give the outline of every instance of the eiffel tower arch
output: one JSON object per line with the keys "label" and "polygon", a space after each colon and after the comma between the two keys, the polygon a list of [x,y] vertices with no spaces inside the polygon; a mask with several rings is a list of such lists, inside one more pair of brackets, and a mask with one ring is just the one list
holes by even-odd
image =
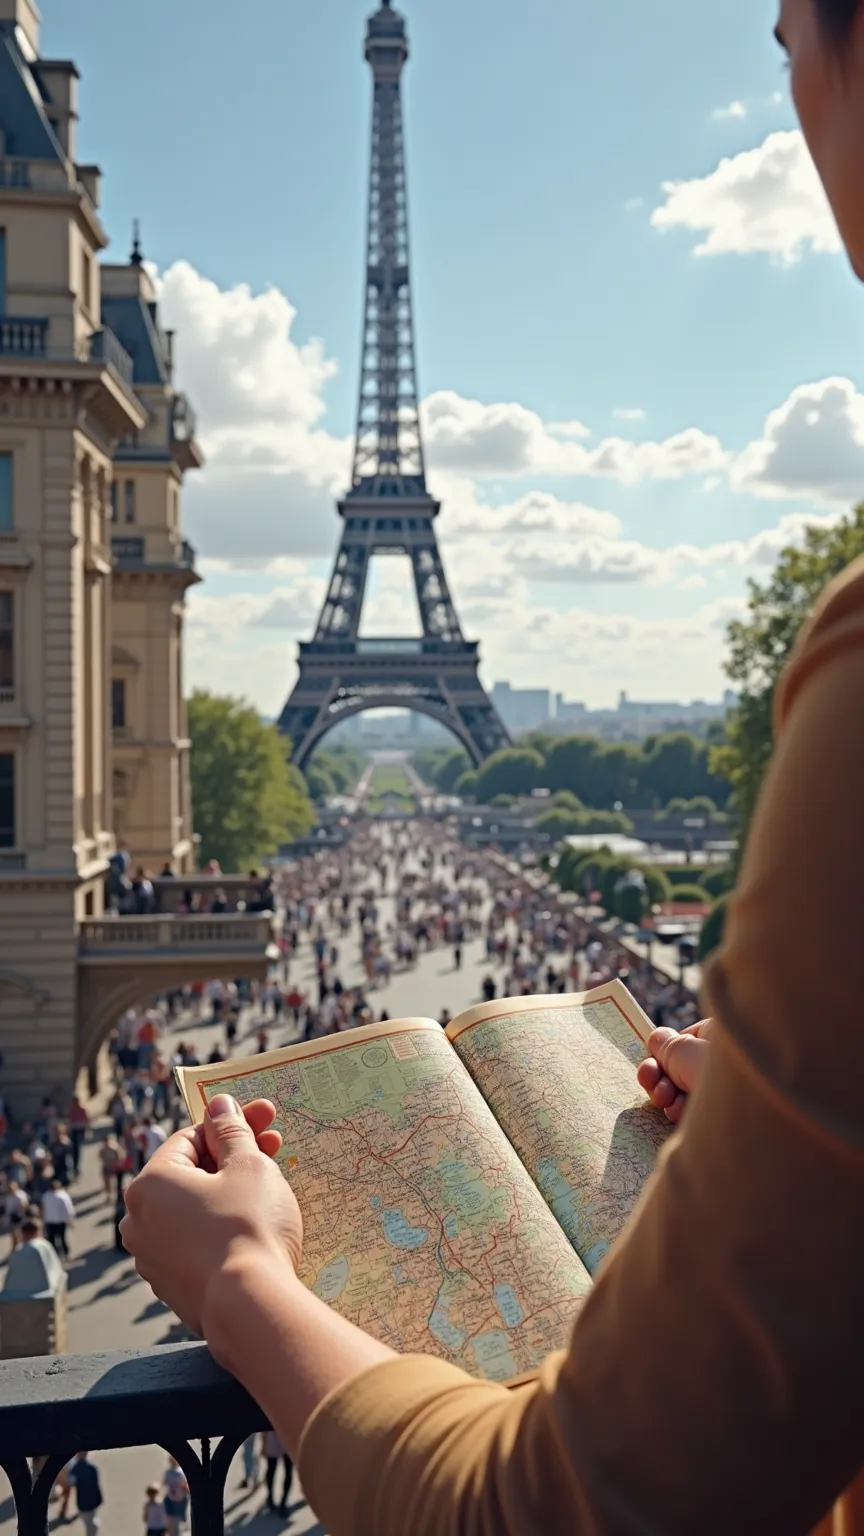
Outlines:
{"label": "eiffel tower arch", "polygon": [[[302,768],[322,738],[339,722],[371,708],[408,708],[440,721],[463,744],[475,765],[511,740],[478,676],[479,645],[464,638],[448,585],[434,527],[441,507],[427,489],[416,374],[400,78],[410,52],[404,19],[384,0],[380,10],[369,19],[365,49],[374,82],[362,360],[351,490],[337,506],[343,524],[339,548],[313,640],[299,645],[299,677],[279,720],[280,729],[292,738],[294,761]],[[362,639],[360,629],[371,559],[391,554],[410,560],[422,630],[420,638]]]}

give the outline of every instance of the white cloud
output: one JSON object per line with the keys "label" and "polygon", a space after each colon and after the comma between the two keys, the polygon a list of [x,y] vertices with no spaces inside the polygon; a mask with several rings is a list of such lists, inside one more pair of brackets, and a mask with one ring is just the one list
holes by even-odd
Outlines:
{"label": "white cloud", "polygon": [[589,435],[580,423],[546,425],[537,414],[518,404],[486,404],[465,398],[453,391],[440,391],[428,398],[422,411],[430,466],[475,475],[577,475],[607,477],[631,484],[643,479],[677,479],[723,467],[727,459],[717,438],[692,427],[659,442],[636,443],[619,437],[608,437],[591,449],[577,439]]}
{"label": "white cloud", "polygon": [[251,568],[289,553],[308,556],[327,555],[334,543],[333,498],[346,487],[351,445],[326,433],[319,424],[325,410],[324,389],[337,370],[318,340],[300,345],[291,338],[297,311],[276,288],[256,295],[244,284],[225,291],[182,260],[157,277],[163,325],[177,332],[178,381],[190,396],[199,419],[198,433],[208,461],[203,472],[188,476],[184,500],[185,526],[193,542],[208,555]]}
{"label": "white cloud", "polygon": [[686,618],[638,618],[624,608],[604,615],[574,606],[568,611],[526,605],[519,599],[476,606],[470,618],[484,638],[484,674],[507,677],[516,685],[535,685],[540,676],[544,685],[592,704],[608,704],[624,688],[635,697],[718,697],[723,689],[722,664],[727,623],[743,609],[737,599],[708,604]]}
{"label": "white cloud", "polygon": [[746,119],[748,115],[748,109],[743,101],[735,99],[726,106],[714,109],[712,116],[715,121],[738,120]]}
{"label": "white cloud", "polygon": [[646,411],[640,407],[633,408],[615,407],[612,413],[613,417],[619,420],[637,422],[646,420]]}
{"label": "white cloud", "polygon": [[[549,422],[518,402],[485,404],[446,390],[425,403],[432,489],[444,504],[439,526],[444,560],[466,632],[481,636],[487,665],[518,682],[541,675],[566,692],[576,666],[596,696],[612,697],[619,687],[656,692],[657,674],[675,694],[702,693],[718,672],[728,608],[708,603],[691,619],[634,620],[626,612],[560,611],[562,585],[578,604],[579,589],[641,584],[691,591],[772,562],[816,518],[802,510],[748,536],[701,544],[646,544],[613,513],[570,495],[533,490],[493,507],[482,490],[483,476],[611,479],[627,485],[699,475],[698,488],[727,486],[764,497],[808,497],[834,508],[864,495],[864,398],[846,378],[802,386],[768,417],[762,436],[733,458],[717,438],[694,425],[661,441],[636,442],[617,434],[596,442],[580,420]],[[320,573],[335,549],[340,527],[333,502],[347,488],[351,446],[324,428],[326,387],[335,367],[319,342],[302,347],[293,340],[295,310],[278,291],[256,296],[243,286],[225,292],[181,262],[161,278],[164,322],[178,330],[178,378],[198,409],[209,462],[204,472],[187,477],[183,524],[199,549],[202,571],[216,581],[248,570],[254,591],[195,590],[190,594],[188,665],[192,683],[250,695],[267,713],[278,713],[295,677],[295,641],[310,636],[324,596],[324,577],[310,574],[311,559]],[[416,633],[416,605],[403,568],[383,561],[368,594],[366,633]],[[621,422],[645,419],[642,409],[621,407],[614,413]]]}
{"label": "white cloud", "polygon": [[698,256],[732,253],[763,252],[788,265],[798,260],[807,251],[836,253],[841,247],[839,235],[823,189],[802,136],[798,129],[771,133],[760,146],[721,161],[717,168],[704,177],[663,184],[665,200],[651,215],[651,224],[661,231],[682,227],[703,237],[693,249]]}
{"label": "white cloud", "polygon": [[731,467],[734,488],[767,498],[804,497],[845,506],[864,497],[864,398],[848,378],[836,377],[797,387],[780,407],[768,415],[762,437],[748,445]]}

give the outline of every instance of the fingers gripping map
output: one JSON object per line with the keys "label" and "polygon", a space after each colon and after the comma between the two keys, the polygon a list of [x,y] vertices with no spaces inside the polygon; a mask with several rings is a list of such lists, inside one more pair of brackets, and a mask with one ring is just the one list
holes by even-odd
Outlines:
{"label": "fingers gripping map", "polygon": [[478,1375],[504,1380],[533,1370],[549,1351],[566,1343],[579,1299],[590,1289],[589,1277],[447,1040],[439,1028],[421,1022],[361,1041],[348,1037],[290,1060],[252,1070],[245,1076],[200,1084],[207,1099],[229,1086],[242,1103],[261,1096],[274,1100],[284,1144],[279,1160],[296,1193],[305,1221],[302,1279],[352,1321],[400,1351],[434,1353]]}

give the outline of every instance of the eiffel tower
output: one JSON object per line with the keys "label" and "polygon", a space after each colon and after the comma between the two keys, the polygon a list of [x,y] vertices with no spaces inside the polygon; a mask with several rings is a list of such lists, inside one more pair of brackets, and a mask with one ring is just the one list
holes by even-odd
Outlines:
{"label": "eiffel tower", "polygon": [[[509,744],[509,735],[478,678],[479,645],[464,639],[438,549],[434,523],[440,508],[427,489],[416,379],[400,80],[409,52],[405,22],[387,0],[369,20],[364,54],[375,77],[369,193],[365,309],[359,401],[351,489],[337,507],[344,522],[339,549],[313,641],[299,644],[299,677],[279,720],[280,729],[292,738],[294,761],[302,768],[325,734],[342,720],[373,707],[408,708],[437,720],[457,737],[477,765],[492,751]],[[422,628],[422,638],[362,639],[359,632],[371,558],[395,554],[410,558]]]}

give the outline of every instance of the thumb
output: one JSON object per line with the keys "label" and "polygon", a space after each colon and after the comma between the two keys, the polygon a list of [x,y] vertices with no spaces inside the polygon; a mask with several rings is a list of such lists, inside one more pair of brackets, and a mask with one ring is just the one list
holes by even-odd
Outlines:
{"label": "thumb", "polygon": [[706,1065],[710,1049],[709,1042],[696,1036],[679,1035],[666,1045],[662,1059],[662,1067],[676,1086],[686,1093],[690,1093],[694,1091]]}
{"label": "thumb", "polygon": [[204,1131],[208,1151],[218,1171],[240,1156],[247,1155],[256,1149],[255,1137],[236,1099],[232,1095],[218,1094],[209,1104],[204,1123]]}

